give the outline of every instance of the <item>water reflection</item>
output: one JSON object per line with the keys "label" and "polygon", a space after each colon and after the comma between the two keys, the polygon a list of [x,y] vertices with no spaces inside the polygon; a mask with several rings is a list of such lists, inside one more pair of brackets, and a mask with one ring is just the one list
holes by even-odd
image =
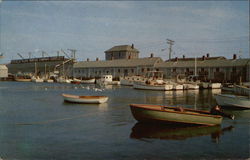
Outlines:
{"label": "water reflection", "polygon": [[143,138],[150,139],[155,139],[176,140],[185,140],[189,138],[197,137],[202,136],[211,136],[212,142],[218,143],[220,137],[223,133],[227,131],[231,131],[234,127],[232,126],[221,128],[221,126],[181,126],[171,125],[155,124],[151,124],[138,122],[133,126],[132,131],[130,135],[130,138],[141,139],[145,139]]}

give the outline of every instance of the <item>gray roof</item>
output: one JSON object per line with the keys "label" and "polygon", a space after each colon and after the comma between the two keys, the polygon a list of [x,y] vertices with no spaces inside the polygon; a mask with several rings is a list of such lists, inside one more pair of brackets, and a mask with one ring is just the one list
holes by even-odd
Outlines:
{"label": "gray roof", "polygon": [[120,59],[104,61],[84,61],[75,63],[73,67],[76,68],[93,68],[110,67],[128,67],[145,66],[153,66],[158,63],[162,63],[164,61],[159,57],[151,57],[153,58],[148,57],[147,58],[143,58],[127,59]]}
{"label": "gray roof", "polygon": [[[201,61],[203,60],[197,60],[197,67],[226,67],[241,66],[245,66],[250,64],[250,59],[216,59],[214,60],[207,60]],[[194,60],[190,61],[192,60],[188,61],[165,61],[167,62],[157,64],[155,67],[161,68],[174,67],[178,68],[179,67],[195,67],[195,62]]]}
{"label": "gray roof", "polygon": [[120,46],[115,46],[111,48],[110,49],[105,51],[105,53],[109,52],[122,51],[129,51],[138,52],[139,54],[139,51],[135,48],[130,45],[118,45]]}

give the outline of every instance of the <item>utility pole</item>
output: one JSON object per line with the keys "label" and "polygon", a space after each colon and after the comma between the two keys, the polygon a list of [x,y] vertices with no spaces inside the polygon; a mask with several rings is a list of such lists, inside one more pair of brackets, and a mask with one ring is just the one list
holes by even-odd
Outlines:
{"label": "utility pole", "polygon": [[174,43],[174,41],[169,39],[167,39],[167,44],[169,44],[169,61],[171,58],[172,46]]}

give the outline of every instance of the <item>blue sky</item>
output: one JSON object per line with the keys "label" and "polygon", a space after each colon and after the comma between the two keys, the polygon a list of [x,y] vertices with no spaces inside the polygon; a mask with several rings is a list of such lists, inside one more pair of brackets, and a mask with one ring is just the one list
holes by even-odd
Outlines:
{"label": "blue sky", "polygon": [[93,61],[97,57],[104,60],[104,51],[116,45],[133,44],[140,52],[140,57],[146,57],[153,53],[157,56],[161,57],[165,60],[168,59],[168,50],[161,51],[168,47],[165,39],[171,39],[175,41],[173,48],[173,57],[185,55],[188,57],[201,56],[209,52],[211,56],[224,56],[231,59],[234,53],[243,58],[249,58],[249,1],[2,1],[0,4],[0,52],[5,53],[5,57],[2,61],[6,63],[12,59],[18,59],[17,53],[21,53],[24,57],[28,58],[28,52],[32,52],[35,57],[41,56],[41,50],[45,51],[51,55],[55,56],[57,50],[63,49],[68,52],[67,49],[73,48],[77,50],[77,60],[84,60],[88,58]]}

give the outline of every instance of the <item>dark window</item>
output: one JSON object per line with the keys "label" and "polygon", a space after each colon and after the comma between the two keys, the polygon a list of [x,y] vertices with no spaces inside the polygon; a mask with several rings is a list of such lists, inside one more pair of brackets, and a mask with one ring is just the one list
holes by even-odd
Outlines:
{"label": "dark window", "polygon": [[120,73],[120,69],[118,69],[118,73]]}
{"label": "dark window", "polygon": [[131,72],[134,73],[134,69],[131,69]]}
{"label": "dark window", "polygon": [[143,69],[142,67],[141,72],[144,72],[144,68]]}
{"label": "dark window", "polygon": [[150,71],[150,68],[147,68],[147,71]]}
{"label": "dark window", "polygon": [[220,70],[220,68],[216,68],[216,72],[219,72]]}

